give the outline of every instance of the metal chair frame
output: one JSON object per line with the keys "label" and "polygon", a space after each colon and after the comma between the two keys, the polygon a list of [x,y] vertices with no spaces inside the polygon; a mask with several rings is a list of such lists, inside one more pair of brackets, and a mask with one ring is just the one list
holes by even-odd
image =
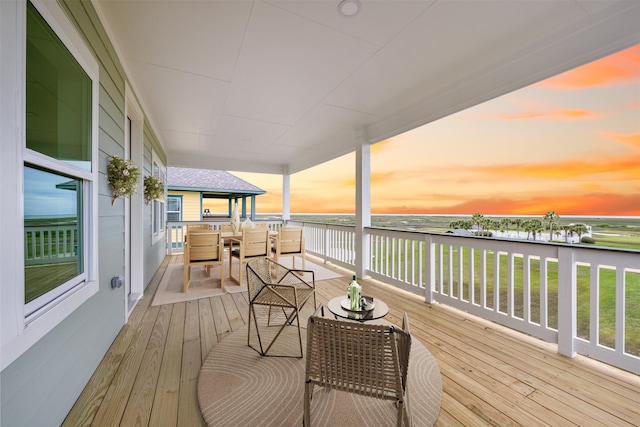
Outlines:
{"label": "metal chair frame", "polygon": [[[246,266],[247,274],[249,305],[249,315],[247,344],[263,356],[270,356],[269,352],[284,328],[296,322],[300,349],[299,356],[291,356],[303,358],[303,347],[299,316],[300,311],[308,301],[312,299],[314,310],[316,306],[315,283],[314,272],[310,270],[293,270],[285,267],[269,258],[258,258],[249,261]],[[272,340],[264,348],[255,310],[256,306],[269,306],[267,326],[271,326],[271,308],[281,308],[285,319]],[[258,337],[259,349],[251,345],[251,332],[252,320]],[[307,281],[301,277],[305,273],[311,273],[311,280]]]}

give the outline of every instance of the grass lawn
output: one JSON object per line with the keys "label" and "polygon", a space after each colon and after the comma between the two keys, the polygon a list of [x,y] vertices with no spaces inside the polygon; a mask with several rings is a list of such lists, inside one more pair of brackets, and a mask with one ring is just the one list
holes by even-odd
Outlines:
{"label": "grass lawn", "polygon": [[[615,335],[616,323],[615,319],[616,307],[615,271],[601,268],[598,274],[600,283],[599,292],[599,343],[612,348],[615,344]],[[625,347],[628,353],[640,356],[640,273],[626,272],[625,314],[626,318]],[[507,313],[507,254],[501,254],[499,258],[499,267],[498,284],[494,280],[495,261],[493,253],[488,251],[486,269],[486,307],[495,308],[494,293],[499,290],[499,311]],[[590,332],[590,282],[591,266],[577,266],[577,336],[588,339]],[[445,244],[442,248],[442,259],[443,293],[460,297],[459,275],[459,262],[468,267],[469,250],[464,248],[461,262],[458,253],[459,248],[453,247],[451,263],[453,278],[449,282],[449,246]],[[553,329],[558,328],[558,262],[549,260],[547,264],[547,315],[546,324]],[[532,322],[541,323],[545,320],[540,318],[540,259],[530,259],[530,318]],[[513,301],[514,299],[513,314],[517,317],[524,318],[524,258],[516,256],[514,260],[513,279],[514,287]],[[476,250],[474,254],[474,302],[481,305],[480,282],[480,251]],[[412,272],[402,270],[411,268],[412,264],[411,260],[398,259],[399,253],[395,252],[396,263],[388,263],[399,267],[398,276],[402,278],[405,273],[410,276]],[[462,268],[462,299],[469,300],[469,285],[468,268]],[[386,252],[383,244],[377,247],[381,254],[373,258],[379,262],[384,262]],[[413,250],[413,260],[420,259],[417,245]],[[440,265],[440,253],[436,253],[436,266]],[[437,269],[435,277],[439,277],[441,272]]]}

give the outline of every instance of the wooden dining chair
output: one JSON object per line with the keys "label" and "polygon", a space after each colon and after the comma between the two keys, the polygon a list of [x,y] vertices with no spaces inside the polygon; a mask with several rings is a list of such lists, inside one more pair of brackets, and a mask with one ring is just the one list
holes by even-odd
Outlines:
{"label": "wooden dining chair", "polygon": [[[234,236],[229,238],[229,275],[230,279],[242,286],[243,279],[242,268],[245,262],[249,259],[259,257],[268,257],[271,242],[269,236],[269,229],[244,229],[241,235],[236,237]],[[237,278],[233,274],[233,259],[238,259]]]}
{"label": "wooden dining chair", "polygon": [[196,265],[205,267],[205,274],[209,278],[211,266],[220,265],[221,271],[221,288],[224,288],[224,270],[223,257],[224,251],[220,231],[215,231],[198,230],[188,233],[184,245],[184,254],[183,293],[187,293],[191,282],[191,267]]}
{"label": "wooden dining chair", "polygon": [[187,235],[189,232],[196,231],[206,231],[211,229],[210,225],[208,224],[187,224]]}
{"label": "wooden dining chair", "polygon": [[273,244],[271,250],[274,260],[279,263],[281,257],[292,257],[292,266],[294,269],[296,264],[295,261],[296,257],[300,257],[302,261],[302,269],[305,269],[305,245],[303,231],[302,227],[282,227],[276,236],[272,236]]}
{"label": "wooden dining chair", "polygon": [[408,318],[405,312],[403,319],[403,328],[391,325],[362,323],[325,317],[322,304],[308,320],[303,423],[305,427],[311,427],[311,402],[315,385],[337,390],[390,401],[395,403],[397,427],[412,426],[407,392],[407,376],[411,343],[411,336],[408,329]]}

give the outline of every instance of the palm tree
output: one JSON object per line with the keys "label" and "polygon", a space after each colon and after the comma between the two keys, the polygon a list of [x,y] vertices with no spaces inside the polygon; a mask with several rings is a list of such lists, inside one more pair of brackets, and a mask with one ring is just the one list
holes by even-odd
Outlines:
{"label": "palm tree", "polygon": [[526,238],[528,241],[530,237],[531,227],[531,220],[524,220],[522,223],[523,230],[527,232],[527,236]]}
{"label": "palm tree", "polygon": [[479,232],[483,229],[485,219],[483,214],[479,213],[474,213],[471,218],[472,223],[476,225]]}
{"label": "palm tree", "polygon": [[520,228],[523,224],[523,222],[524,222],[522,218],[515,218],[511,219],[511,224],[512,224],[516,227],[516,231],[519,238],[519,232]]}
{"label": "palm tree", "polygon": [[500,222],[497,220],[489,218],[488,218],[484,220],[484,225],[486,229],[495,231],[497,232],[500,228]]}
{"label": "palm tree", "polygon": [[500,221],[500,231],[503,231],[507,233],[507,235],[509,231],[509,227],[511,224],[512,223],[510,218],[502,218]]}
{"label": "palm tree", "polygon": [[544,230],[544,226],[541,220],[539,219],[534,219],[536,218],[526,221],[525,229],[528,233],[527,238],[528,240],[530,231],[533,235],[533,240],[537,240],[536,239],[537,234]]}
{"label": "palm tree", "polygon": [[575,232],[578,236],[578,241],[582,240],[581,239],[582,234],[586,233],[588,231],[587,227],[583,224],[575,224],[573,225],[572,226],[572,231]]}
{"label": "palm tree", "polygon": [[559,218],[559,217],[554,211],[550,211],[545,214],[544,219],[549,225],[549,241],[553,240],[552,239],[553,233],[553,224],[557,222]]}

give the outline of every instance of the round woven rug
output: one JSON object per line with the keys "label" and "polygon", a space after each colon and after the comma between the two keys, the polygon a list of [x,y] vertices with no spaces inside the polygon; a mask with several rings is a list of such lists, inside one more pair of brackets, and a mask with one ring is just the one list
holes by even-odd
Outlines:
{"label": "round woven rug", "polygon": [[[305,365],[305,359],[281,357],[263,357],[247,345],[247,331],[246,327],[230,334],[212,348],[200,371],[197,391],[200,408],[207,425],[219,427],[232,426],[277,426],[302,426]],[[386,426],[395,425],[396,415],[395,407],[392,402],[336,391],[326,392],[324,388],[314,387],[311,421],[313,426]],[[415,337],[412,342],[408,376],[408,393],[413,426],[433,426],[439,415],[442,396],[442,379],[435,359]],[[286,327],[273,348],[274,354],[299,354],[298,334],[295,326]],[[303,328],[303,347],[306,351],[306,334]],[[257,344],[254,334],[252,327],[252,343]]]}

